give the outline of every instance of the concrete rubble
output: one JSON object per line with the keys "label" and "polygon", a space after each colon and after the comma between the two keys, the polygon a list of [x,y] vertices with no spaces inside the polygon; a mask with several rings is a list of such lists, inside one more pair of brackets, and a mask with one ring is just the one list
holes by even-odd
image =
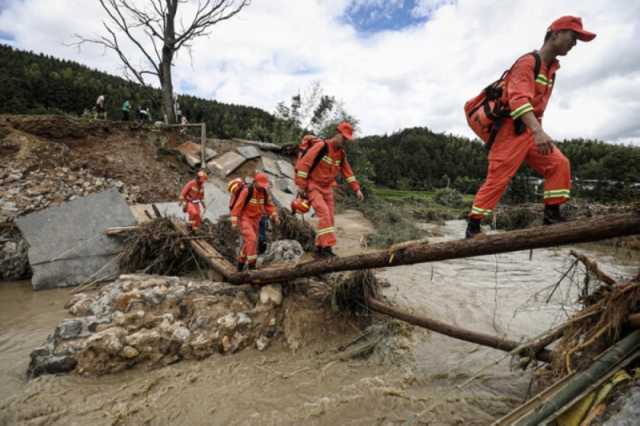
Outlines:
{"label": "concrete rubble", "polygon": [[230,151],[208,162],[207,165],[208,169],[216,173],[223,178],[228,176],[232,173],[246,161],[246,158],[239,154],[233,151]]}
{"label": "concrete rubble", "polygon": [[[177,149],[184,157],[188,164],[192,167],[198,167],[201,163],[201,159],[202,155],[201,150],[201,145],[191,142],[185,142],[177,147]],[[213,158],[217,156],[217,152],[209,148],[205,148],[205,161],[208,161]]]}

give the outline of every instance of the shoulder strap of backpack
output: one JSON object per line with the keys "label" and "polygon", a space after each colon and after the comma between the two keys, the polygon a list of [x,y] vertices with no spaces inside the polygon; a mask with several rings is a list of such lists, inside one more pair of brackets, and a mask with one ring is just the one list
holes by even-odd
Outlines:
{"label": "shoulder strap of backpack", "polygon": [[533,56],[535,61],[534,68],[534,80],[537,78],[541,68],[541,58],[539,52],[534,50],[528,54]]}
{"label": "shoulder strap of backpack", "polygon": [[248,193],[246,198],[244,202],[243,209],[246,208],[247,205],[253,196],[253,191],[254,189],[253,184],[249,184],[248,187]]}
{"label": "shoulder strap of backpack", "polygon": [[324,145],[315,157],[313,162],[307,173],[308,173],[309,176],[322,159],[328,152],[328,147],[327,142],[323,141],[319,143],[325,144]]}

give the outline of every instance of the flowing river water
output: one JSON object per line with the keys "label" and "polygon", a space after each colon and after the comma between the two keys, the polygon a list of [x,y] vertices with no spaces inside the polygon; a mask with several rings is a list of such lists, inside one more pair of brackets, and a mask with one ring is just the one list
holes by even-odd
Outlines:
{"label": "flowing river water", "polygon": [[[66,314],[63,308],[70,290],[31,291],[29,282],[0,283],[0,425],[7,424],[425,424],[488,424],[525,399],[532,373],[512,369],[502,352],[415,329],[404,348],[405,356],[388,356],[385,361],[355,359],[337,362],[329,350],[341,342],[318,337],[309,347],[293,352],[278,344],[261,353],[251,349],[232,356],[217,356],[198,362],[184,362],[151,371],[140,368],[105,377],[44,376],[27,383],[25,376],[30,351],[41,344]],[[563,320],[572,310],[578,287],[564,282],[549,299],[551,289],[570,264],[569,251],[572,246],[454,260],[393,268],[377,272],[390,283],[384,294],[401,308],[465,328],[518,340],[536,335]],[[592,246],[581,246],[576,249],[597,259],[600,266],[616,278],[638,273],[638,259]],[[340,216],[337,225],[343,235],[339,255],[356,251],[360,236],[372,228],[359,214],[348,212]],[[452,220],[438,230],[443,236],[432,241],[458,238],[464,232],[464,222]]]}

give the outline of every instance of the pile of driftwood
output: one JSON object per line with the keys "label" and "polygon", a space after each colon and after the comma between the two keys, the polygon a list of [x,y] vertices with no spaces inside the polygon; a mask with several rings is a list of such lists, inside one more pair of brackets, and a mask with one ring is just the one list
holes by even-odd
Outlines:
{"label": "pile of driftwood", "polygon": [[556,335],[561,338],[554,349],[551,366],[541,377],[544,381],[557,379],[581,370],[590,365],[597,356],[622,338],[640,326],[640,275],[630,278],[617,281],[599,268],[596,262],[572,250],[571,255],[586,266],[587,272],[581,293],[580,303],[584,306],[570,318]]}

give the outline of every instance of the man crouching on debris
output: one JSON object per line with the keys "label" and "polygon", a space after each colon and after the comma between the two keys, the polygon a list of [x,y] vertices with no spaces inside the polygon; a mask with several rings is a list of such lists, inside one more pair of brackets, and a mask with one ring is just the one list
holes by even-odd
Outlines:
{"label": "man crouching on debris", "polygon": [[204,210],[206,208],[204,201],[205,191],[204,184],[207,180],[208,176],[205,170],[199,170],[197,173],[196,178],[189,181],[182,189],[179,200],[184,212],[188,214],[188,221],[193,231],[196,231],[200,226],[202,222],[200,204]]}
{"label": "man crouching on debris", "polygon": [[240,230],[243,240],[243,244],[239,254],[237,268],[238,272],[242,271],[246,264],[248,269],[251,270],[256,268],[259,225],[262,218],[266,213],[275,225],[279,223],[277,211],[271,200],[268,190],[270,184],[267,174],[258,172],[255,176],[252,184],[244,186],[233,205],[231,212],[231,221],[233,229],[237,229],[239,223]]}
{"label": "man crouching on debris", "polygon": [[341,173],[350,187],[356,194],[359,201],[364,200],[364,195],[347,159],[344,147],[345,141],[353,141],[353,126],[347,122],[341,122],[336,129],[337,133],[331,138],[315,144],[299,159],[296,165],[296,170],[295,182],[300,192],[306,196],[319,217],[319,223],[316,233],[316,257],[325,258],[336,256],[331,249],[336,243],[336,239],[334,223],[334,202],[333,189],[337,175]]}

